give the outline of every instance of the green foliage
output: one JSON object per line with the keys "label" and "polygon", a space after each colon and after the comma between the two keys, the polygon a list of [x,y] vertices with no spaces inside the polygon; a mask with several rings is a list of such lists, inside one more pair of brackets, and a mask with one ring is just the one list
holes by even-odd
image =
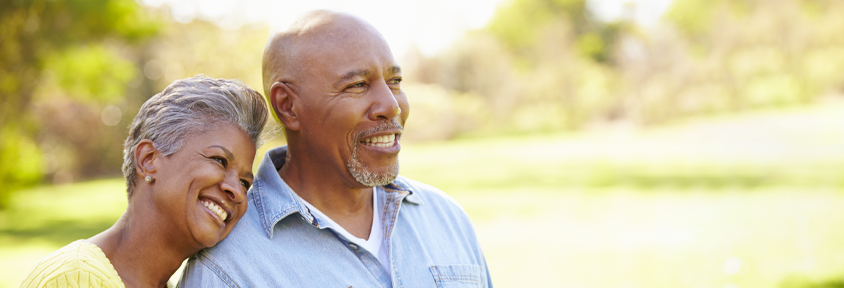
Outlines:
{"label": "green foliage", "polygon": [[561,18],[568,22],[574,23],[576,30],[586,30],[587,20],[586,0],[513,0],[509,5],[501,6],[490,22],[488,30],[499,38],[512,49],[521,50],[536,46],[543,28],[552,21]]}
{"label": "green foliage", "polygon": [[137,69],[133,63],[119,56],[110,49],[102,45],[95,44],[86,46],[72,47],[55,54],[46,57],[45,70],[51,72],[59,89],[71,98],[85,102],[106,103],[119,101],[124,97],[127,87],[126,83],[135,78]]}
{"label": "green foliage", "polygon": [[834,279],[820,282],[812,280],[811,278],[805,276],[795,275],[790,275],[783,280],[776,288],[844,288],[844,280],[840,279]]}
{"label": "green foliage", "polygon": [[[30,139],[22,135],[20,127],[8,125],[0,126],[3,137],[0,137],[0,157],[6,164],[0,166],[0,176],[2,176],[4,181],[3,190],[12,191],[26,187],[37,183],[41,176],[40,165],[41,156],[36,144]],[[0,207],[4,207],[8,205],[9,201],[9,193],[4,193],[0,192]],[[8,165],[12,163],[17,165]]]}
{"label": "green foliage", "polygon": [[[734,16],[740,16],[747,15],[750,11],[752,6],[758,0],[673,0],[670,8],[663,17],[686,35],[694,38],[710,33],[717,33],[718,31],[714,28],[722,18],[717,18],[726,12]],[[761,1],[763,6],[765,1]]]}
{"label": "green foliage", "polygon": [[607,48],[603,40],[599,34],[595,33],[587,33],[578,38],[575,45],[582,55],[595,59],[598,59],[603,57]]}
{"label": "green foliage", "polygon": [[549,34],[562,34],[575,39],[577,49],[581,55],[599,62],[608,62],[612,59],[611,50],[616,38],[627,26],[622,22],[606,23],[595,20],[585,0],[514,0],[507,5],[500,7],[489,23],[487,31],[498,38],[507,47],[523,58],[516,61],[527,61],[529,67],[525,70],[530,70],[535,63],[543,61],[536,58],[536,48],[544,45]]}
{"label": "green foliage", "polygon": [[723,3],[727,0],[673,0],[671,7],[664,16],[664,18],[675,25],[685,33],[690,34],[695,34],[707,32],[712,24],[715,7],[719,4]]}
{"label": "green foliage", "polygon": [[[49,91],[52,99],[69,95],[71,99],[78,99],[99,103],[113,101],[123,94],[128,79],[132,77],[133,69],[127,60],[123,60],[115,53],[109,51],[103,43],[136,43],[157,33],[159,28],[158,22],[131,0],[11,0],[0,2],[0,51],[0,93],[4,98],[0,110],[0,163],[4,163],[0,175],[0,182],[7,184],[0,187],[0,199],[7,197],[10,192],[23,186],[33,184],[40,176],[40,167],[38,138],[40,127],[39,120],[33,112],[33,98],[38,89],[42,89],[44,69],[50,69],[51,75],[58,83],[62,91]],[[0,201],[0,209],[4,203]]]}

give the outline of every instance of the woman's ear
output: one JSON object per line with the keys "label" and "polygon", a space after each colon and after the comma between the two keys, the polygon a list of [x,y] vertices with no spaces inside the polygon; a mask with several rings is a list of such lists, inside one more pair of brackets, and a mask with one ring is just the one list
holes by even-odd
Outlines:
{"label": "woman's ear", "polygon": [[135,160],[136,170],[142,180],[147,176],[155,178],[156,168],[156,158],[160,155],[157,150],[156,150],[152,141],[148,139],[145,139],[137,144],[134,155]]}
{"label": "woman's ear", "polygon": [[273,108],[280,121],[281,121],[286,130],[297,131],[300,129],[300,123],[296,113],[297,107],[294,102],[298,101],[298,97],[288,83],[282,82],[275,82],[271,87],[270,94],[270,101]]}

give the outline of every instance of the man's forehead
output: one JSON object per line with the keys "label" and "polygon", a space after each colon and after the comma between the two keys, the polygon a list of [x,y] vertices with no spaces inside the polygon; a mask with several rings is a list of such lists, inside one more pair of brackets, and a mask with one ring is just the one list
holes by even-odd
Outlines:
{"label": "man's forehead", "polygon": [[361,77],[365,73],[373,73],[372,69],[376,68],[388,73],[396,73],[400,71],[385,40],[375,31],[366,31],[369,29],[346,29],[351,27],[339,27],[336,29],[326,30],[302,38],[297,53],[305,63],[321,63],[326,64],[325,68],[331,67],[333,71],[338,69],[343,71],[335,71],[331,74],[343,74],[338,76],[344,76],[348,73],[358,73]]}
{"label": "man's forehead", "polygon": [[[330,77],[335,79],[346,76],[350,73],[372,73],[379,69],[381,73],[399,73],[400,70],[385,39],[374,27],[365,21],[351,15],[327,11],[314,11],[303,15],[285,30],[277,33],[269,43],[267,48],[269,57],[265,57],[269,70],[280,69],[286,70],[285,74],[287,79],[304,77]],[[273,62],[282,64],[276,67]],[[361,72],[361,70],[373,70],[366,72]]]}
{"label": "man's forehead", "polygon": [[381,38],[380,33],[371,25],[365,21],[352,15],[323,10],[319,10],[304,15],[298,20],[291,25],[286,33],[295,34],[297,39],[304,42],[341,42],[345,40],[363,37],[370,37]]}

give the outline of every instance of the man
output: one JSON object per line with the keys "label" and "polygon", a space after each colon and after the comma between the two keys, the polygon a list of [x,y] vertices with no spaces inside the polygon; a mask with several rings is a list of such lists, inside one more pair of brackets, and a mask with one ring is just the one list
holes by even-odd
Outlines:
{"label": "man", "polygon": [[228,237],[213,248],[199,252],[187,265],[180,286],[191,287],[492,287],[485,260],[468,217],[454,200],[431,186],[399,176],[398,156],[403,126],[409,114],[407,98],[400,87],[401,71],[383,37],[369,24],[352,16],[326,11],[316,11],[305,14],[286,30],[273,35],[265,49],[263,61],[264,88],[279,123],[283,126],[288,145],[271,150],[265,155],[248,196],[249,209]]}

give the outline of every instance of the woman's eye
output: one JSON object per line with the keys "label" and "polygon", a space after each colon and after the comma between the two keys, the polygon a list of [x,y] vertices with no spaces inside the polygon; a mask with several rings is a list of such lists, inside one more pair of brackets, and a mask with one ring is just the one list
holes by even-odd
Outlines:
{"label": "woman's eye", "polygon": [[249,182],[245,180],[241,180],[241,184],[244,188],[248,190],[250,186]]}
{"label": "woman's eye", "polygon": [[227,167],[227,160],[225,158],[219,157],[213,157],[212,159],[216,161],[221,164],[224,168]]}

